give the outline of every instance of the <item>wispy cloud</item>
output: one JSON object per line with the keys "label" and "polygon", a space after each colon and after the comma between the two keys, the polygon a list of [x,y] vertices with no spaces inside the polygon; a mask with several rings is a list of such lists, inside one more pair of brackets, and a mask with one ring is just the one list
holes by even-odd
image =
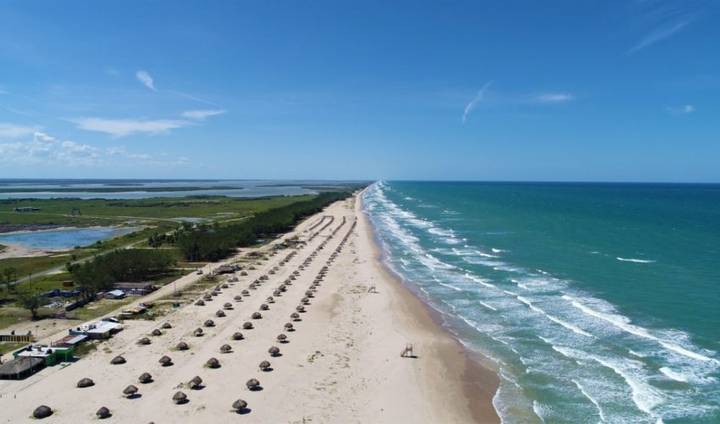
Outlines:
{"label": "wispy cloud", "polygon": [[690,20],[684,20],[674,23],[669,26],[665,26],[654,30],[648,34],[637,44],[626,53],[633,54],[641,50],[651,46],[659,42],[670,38],[678,33],[690,24]]}
{"label": "wispy cloud", "polygon": [[145,86],[149,89],[153,91],[157,91],[156,87],[155,87],[153,78],[152,77],[147,71],[143,70],[138,70],[136,73],[136,78]]}
{"label": "wispy cloud", "polygon": [[671,114],[678,115],[686,115],[694,113],[696,109],[694,105],[686,104],[687,105],[675,106],[670,106],[666,108],[666,111]]}
{"label": "wispy cloud", "polygon": [[462,123],[464,124],[478,103],[484,99],[485,93],[489,88],[492,85],[493,81],[489,81],[484,84],[473,99],[468,103],[466,105],[463,112],[462,119]]}
{"label": "wispy cloud", "polygon": [[575,96],[570,93],[544,93],[534,97],[533,101],[540,103],[545,103],[549,104],[556,103],[566,103],[575,100]]}
{"label": "wispy cloud", "polygon": [[219,106],[217,103],[186,93],[178,91],[172,90],[165,90],[168,92],[175,95],[201,103],[211,106],[215,106],[215,107]]}
{"label": "wispy cloud", "polygon": [[188,120],[170,119],[149,120],[141,119],[113,119],[93,117],[83,117],[82,118],[70,119],[69,121],[75,123],[79,129],[104,133],[116,137],[122,137],[134,134],[148,134],[153,135],[165,133],[171,130],[188,126],[194,123]]}
{"label": "wispy cloud", "polygon": [[198,120],[202,121],[209,117],[220,115],[225,113],[225,110],[216,109],[214,110],[192,110],[186,111],[181,114],[184,117],[189,119]]}
{"label": "wispy cloud", "polygon": [[40,129],[38,127],[34,127],[18,125],[13,124],[9,123],[0,123],[0,139],[17,138],[30,135],[34,133]]}

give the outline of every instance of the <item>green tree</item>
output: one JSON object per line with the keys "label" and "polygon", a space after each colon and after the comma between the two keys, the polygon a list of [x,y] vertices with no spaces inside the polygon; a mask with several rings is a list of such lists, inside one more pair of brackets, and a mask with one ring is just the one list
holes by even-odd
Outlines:
{"label": "green tree", "polygon": [[18,293],[18,301],[21,306],[31,312],[32,320],[40,319],[38,313],[39,309],[42,305],[42,296],[38,292],[29,290],[24,290]]}
{"label": "green tree", "polygon": [[17,272],[16,268],[12,267],[7,267],[2,270],[2,282],[6,287],[6,291],[10,292],[11,284],[17,277]]}

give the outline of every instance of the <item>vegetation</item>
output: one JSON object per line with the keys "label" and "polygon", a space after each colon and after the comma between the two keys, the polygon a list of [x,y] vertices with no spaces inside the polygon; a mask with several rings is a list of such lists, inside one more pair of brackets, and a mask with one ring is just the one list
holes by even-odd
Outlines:
{"label": "vegetation", "polygon": [[74,282],[81,292],[83,297],[87,299],[93,298],[97,292],[109,289],[117,282],[124,281],[143,281],[155,278],[169,272],[175,264],[173,257],[169,254],[161,250],[133,249],[120,249],[98,257],[91,261],[81,264],[77,263],[68,266]]}
{"label": "vegetation", "polygon": [[[305,196],[295,196],[247,199],[216,196],[205,196],[173,198],[121,199],[8,199],[0,200],[0,227],[5,226],[9,227],[26,225],[43,226],[81,226],[118,224],[132,219],[136,220],[165,221],[193,218],[199,218],[215,220],[229,219],[247,216],[270,209],[309,199],[315,196],[307,195]],[[40,209],[34,212],[15,212],[15,207],[31,207]]]}
{"label": "vegetation", "polygon": [[290,230],[298,221],[307,216],[318,212],[331,203],[348,197],[351,193],[345,192],[327,192],[313,198],[261,212],[251,218],[238,223],[227,225],[204,225],[196,228],[186,225],[176,234],[176,243],[182,253],[187,260],[194,261],[202,260],[215,261],[226,257],[237,247],[249,246],[255,244],[259,239]]}

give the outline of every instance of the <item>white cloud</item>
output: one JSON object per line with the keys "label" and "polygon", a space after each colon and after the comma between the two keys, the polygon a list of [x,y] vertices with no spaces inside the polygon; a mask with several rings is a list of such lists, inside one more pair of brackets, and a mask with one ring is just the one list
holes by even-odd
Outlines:
{"label": "white cloud", "polygon": [[117,137],[121,137],[136,134],[150,134],[152,135],[165,133],[171,130],[188,126],[194,124],[190,121],[184,120],[164,119],[154,120],[132,119],[113,119],[93,117],[84,117],[69,120],[77,125],[77,127],[84,130],[105,133]]}
{"label": "white cloud", "polygon": [[696,110],[695,106],[688,104],[679,106],[671,107],[667,107],[666,109],[669,113],[677,115],[687,115],[695,112]]}
{"label": "white cloud", "polygon": [[0,123],[0,139],[15,138],[26,136],[28,136],[38,131],[38,127],[33,127],[17,125],[8,123]]}
{"label": "white cloud", "polygon": [[673,36],[686,27],[691,22],[688,20],[684,20],[674,24],[674,25],[661,28],[655,30],[646,35],[639,43],[630,49],[627,53],[632,54],[650,46]]}
{"label": "white cloud", "polygon": [[482,87],[478,92],[476,96],[468,103],[466,105],[463,112],[462,119],[463,124],[466,122],[468,117],[478,103],[482,101],[484,97],[486,90],[492,85],[493,81],[489,81],[484,85]]}
{"label": "white cloud", "polygon": [[190,163],[186,158],[174,158],[164,155],[160,158],[155,158],[149,154],[129,152],[122,146],[102,148],[69,140],[61,140],[46,133],[37,131],[30,138],[23,141],[16,141],[9,143],[0,143],[0,163],[52,166],[74,167],[79,166],[94,167],[126,164],[131,166],[139,164],[145,165],[172,166],[180,166]]}
{"label": "white cloud", "polygon": [[563,103],[572,101],[576,98],[573,94],[567,93],[544,93],[536,96],[534,100],[540,103]]}
{"label": "white cloud", "polygon": [[223,114],[227,111],[223,110],[190,110],[182,113],[182,116],[189,119],[198,120],[204,120],[209,117]]}
{"label": "white cloud", "polygon": [[148,88],[153,91],[157,91],[156,87],[155,89],[154,81],[152,77],[148,72],[143,70],[140,70],[136,72],[136,78],[144,85]]}

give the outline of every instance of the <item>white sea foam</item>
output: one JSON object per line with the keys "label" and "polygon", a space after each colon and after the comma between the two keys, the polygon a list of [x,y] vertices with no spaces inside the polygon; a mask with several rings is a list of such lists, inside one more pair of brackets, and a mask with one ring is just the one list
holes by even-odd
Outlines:
{"label": "white sea foam", "polygon": [[576,379],[571,381],[577,386],[580,391],[596,408],[601,422],[606,422],[606,418],[602,409],[598,401],[590,395],[584,387]]}
{"label": "white sea foam", "polygon": [[632,258],[627,258],[617,257],[615,258],[619,261],[626,262],[639,263],[646,264],[653,263],[657,262],[655,260],[651,260]]}
{"label": "white sea foam", "polygon": [[669,378],[676,381],[686,383],[688,382],[688,378],[686,376],[667,367],[661,367],[659,370],[660,372]]}
{"label": "white sea foam", "polygon": [[450,288],[456,291],[462,292],[464,290],[460,288],[446,283],[438,282],[438,284],[445,287]]}
{"label": "white sea foam", "polygon": [[567,295],[563,295],[562,298],[569,301],[575,307],[587,315],[600,319],[620,329],[636,336],[655,341],[667,349],[681,355],[694,360],[706,362],[720,363],[718,360],[686,349],[674,343],[663,340],[651,334],[647,329],[631,324],[628,318],[620,315],[601,312],[593,309],[584,304],[574,297]]}
{"label": "white sea foam", "polygon": [[497,311],[498,310],[494,307],[490,305],[485,302],[481,301],[478,301],[479,304],[493,311]]}
{"label": "white sea foam", "polygon": [[594,337],[593,335],[574,325],[554,316],[549,314],[542,309],[533,304],[532,302],[525,298],[521,296],[515,296],[521,302],[528,306],[532,310],[544,316],[548,319],[568,329],[577,334],[582,335],[586,337]]}

